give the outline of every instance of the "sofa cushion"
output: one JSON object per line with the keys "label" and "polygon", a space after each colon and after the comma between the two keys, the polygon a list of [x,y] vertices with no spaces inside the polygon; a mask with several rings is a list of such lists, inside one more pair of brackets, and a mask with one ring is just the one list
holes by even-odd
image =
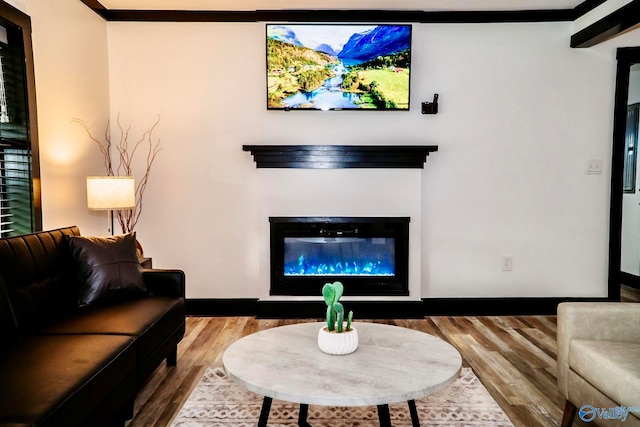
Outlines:
{"label": "sofa cushion", "polygon": [[124,301],[117,304],[92,307],[71,318],[63,320],[42,330],[42,334],[117,334],[138,337],[136,344],[138,348],[138,363],[144,363],[149,356],[154,352],[175,329],[184,324],[185,317],[184,304],[184,299],[180,298],[152,296],[134,300]]}
{"label": "sofa cushion", "polygon": [[11,343],[18,339],[18,331],[7,294],[7,290],[1,275],[0,276],[0,340],[3,344],[1,351],[7,349]]}
{"label": "sofa cushion", "polygon": [[79,229],[74,226],[43,232],[0,239],[0,272],[9,298],[14,319],[20,334],[24,335],[38,329],[43,325],[77,310],[78,283],[73,272],[72,260],[65,235],[79,235]]}
{"label": "sofa cushion", "polygon": [[[82,425],[94,409],[110,398],[110,394],[117,392],[131,399],[135,396],[135,385],[132,381],[136,358],[134,341],[131,337],[102,335],[52,335],[48,336],[32,336],[18,342],[7,352],[0,353],[0,376],[2,383],[0,390],[0,425],[4,422],[25,423],[31,425]],[[131,384],[123,389],[122,384]]]}
{"label": "sofa cushion", "polygon": [[603,393],[619,404],[628,407],[637,406],[640,393],[640,350],[640,343],[587,340],[572,340],[570,344],[569,357],[569,364],[570,368]]}
{"label": "sofa cushion", "polygon": [[146,294],[146,288],[142,276],[142,270],[136,253],[136,237],[134,232],[122,235],[102,237],[88,237],[72,236],[68,238],[72,254],[76,262],[77,275],[80,282],[80,288],[78,302],[81,307],[97,303],[106,303],[119,300],[139,297]]}

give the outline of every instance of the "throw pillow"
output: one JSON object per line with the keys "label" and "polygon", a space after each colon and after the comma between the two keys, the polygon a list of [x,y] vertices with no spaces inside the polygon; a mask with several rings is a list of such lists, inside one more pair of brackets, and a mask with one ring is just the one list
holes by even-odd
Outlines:
{"label": "throw pillow", "polygon": [[122,235],[103,237],[68,236],[68,239],[72,254],[75,259],[78,278],[80,282],[79,305],[84,306],[100,303],[106,303],[124,299],[136,298],[146,294],[146,287],[143,280],[142,271],[136,252],[136,236],[135,232]]}

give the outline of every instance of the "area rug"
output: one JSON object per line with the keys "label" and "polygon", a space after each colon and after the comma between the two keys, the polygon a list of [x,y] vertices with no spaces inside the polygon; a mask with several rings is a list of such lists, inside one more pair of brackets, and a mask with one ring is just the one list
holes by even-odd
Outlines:
{"label": "area rug", "polygon": [[[248,391],[228,378],[221,367],[214,367],[207,370],[172,423],[172,427],[255,427],[259,417],[263,396]],[[421,426],[475,426],[508,427],[513,425],[470,368],[463,368],[460,377],[452,384],[439,392],[415,401]],[[378,427],[377,410],[375,406],[357,407],[329,407],[310,405],[307,420],[313,427]],[[272,405],[268,423],[268,427],[297,427],[299,405],[274,399]],[[407,403],[389,404],[392,424],[395,427],[411,427],[411,422]]]}

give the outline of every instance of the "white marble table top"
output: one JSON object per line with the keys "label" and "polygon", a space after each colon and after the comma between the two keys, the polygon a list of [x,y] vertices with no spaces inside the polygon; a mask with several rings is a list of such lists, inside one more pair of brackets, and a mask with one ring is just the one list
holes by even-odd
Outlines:
{"label": "white marble table top", "polygon": [[461,367],[461,356],[453,346],[434,336],[411,329],[375,323],[353,323],[358,332],[360,346],[354,353],[342,356],[329,355],[320,351],[317,345],[317,333],[324,323],[300,323],[261,331],[240,339],[229,346],[223,355],[223,365],[229,377],[256,393],[276,399],[299,403],[330,406],[355,406],[380,405],[416,399],[444,388],[458,377]]}

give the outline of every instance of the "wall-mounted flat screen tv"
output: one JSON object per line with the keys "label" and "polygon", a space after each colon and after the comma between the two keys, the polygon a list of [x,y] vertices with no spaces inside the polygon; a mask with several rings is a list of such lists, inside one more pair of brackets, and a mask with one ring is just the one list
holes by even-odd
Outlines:
{"label": "wall-mounted flat screen tv", "polygon": [[274,110],[409,110],[411,50],[411,25],[315,24],[266,24],[267,85],[267,109]]}

